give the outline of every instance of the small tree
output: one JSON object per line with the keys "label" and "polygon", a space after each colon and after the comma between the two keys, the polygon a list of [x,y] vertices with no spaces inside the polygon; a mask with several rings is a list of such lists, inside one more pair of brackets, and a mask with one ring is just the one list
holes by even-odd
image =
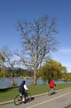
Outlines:
{"label": "small tree", "polygon": [[31,67],[32,70],[33,68],[34,74],[33,76],[34,82],[32,83],[36,84],[38,72],[38,70],[42,63],[46,60],[47,60],[48,56],[50,52],[55,50],[56,48],[56,41],[54,35],[54,33],[56,33],[55,27],[56,23],[55,24],[55,19],[52,19],[51,22],[49,21],[47,17],[42,17],[40,18],[35,20],[31,22],[18,23],[18,29],[21,33],[22,39],[21,37],[22,43],[22,50],[23,48],[22,52],[23,56],[21,56],[23,63],[26,64],[26,65]]}

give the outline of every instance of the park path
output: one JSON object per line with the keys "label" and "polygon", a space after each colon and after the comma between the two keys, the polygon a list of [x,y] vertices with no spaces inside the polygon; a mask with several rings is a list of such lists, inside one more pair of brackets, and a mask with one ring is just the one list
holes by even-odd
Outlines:
{"label": "park path", "polygon": [[68,106],[66,105],[71,104],[71,88],[67,88],[69,89],[58,90],[56,94],[49,96],[47,95],[49,94],[47,94],[40,96],[34,97],[36,98],[32,101],[28,103],[19,105],[20,106],[15,106],[14,103],[4,104],[6,105],[0,105],[0,108],[65,108],[65,106]]}

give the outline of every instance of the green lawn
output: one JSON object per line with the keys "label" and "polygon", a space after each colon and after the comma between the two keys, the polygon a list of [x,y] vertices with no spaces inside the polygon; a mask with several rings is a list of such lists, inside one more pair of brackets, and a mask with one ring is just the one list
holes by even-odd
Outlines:
{"label": "green lawn", "polygon": [[[5,91],[1,91],[0,94],[0,102],[2,101],[11,100],[9,99],[14,99],[14,98],[18,93],[19,95],[18,88],[11,88],[13,89],[9,89]],[[33,84],[32,86],[28,86],[29,90],[31,94],[31,95],[40,94],[46,92],[50,91],[49,90],[49,87],[46,85],[36,85],[34,86]],[[57,84],[56,89],[60,89],[64,88],[71,87],[71,84]]]}

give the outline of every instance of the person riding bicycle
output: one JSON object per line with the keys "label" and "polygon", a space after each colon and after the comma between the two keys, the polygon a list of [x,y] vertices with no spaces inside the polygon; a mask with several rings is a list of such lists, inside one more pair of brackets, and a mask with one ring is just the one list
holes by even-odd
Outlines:
{"label": "person riding bicycle", "polygon": [[51,89],[50,94],[54,94],[55,92],[54,91],[56,84],[54,80],[49,80],[48,82],[50,89]]}
{"label": "person riding bicycle", "polygon": [[28,95],[27,92],[28,88],[26,84],[26,82],[27,81],[23,80],[19,87],[20,96],[23,96],[22,100],[25,104],[26,102],[26,96]]}

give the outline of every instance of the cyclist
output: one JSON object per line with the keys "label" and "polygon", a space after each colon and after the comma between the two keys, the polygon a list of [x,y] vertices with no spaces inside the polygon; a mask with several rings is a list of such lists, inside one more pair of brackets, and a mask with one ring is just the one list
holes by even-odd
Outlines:
{"label": "cyclist", "polygon": [[23,96],[22,100],[25,104],[26,102],[26,98],[28,94],[27,93],[28,88],[26,84],[26,83],[25,79],[24,82],[23,80],[19,87],[20,96]]}
{"label": "cyclist", "polygon": [[50,93],[50,95],[54,94],[56,92],[54,92],[56,84],[54,80],[49,80],[49,82],[48,83],[51,90]]}

